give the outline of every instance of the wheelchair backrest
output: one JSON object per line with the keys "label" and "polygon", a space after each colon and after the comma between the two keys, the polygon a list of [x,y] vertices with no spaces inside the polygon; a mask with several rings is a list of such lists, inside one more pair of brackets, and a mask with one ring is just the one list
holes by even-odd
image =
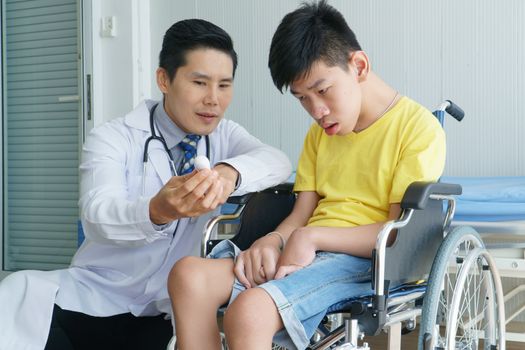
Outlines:
{"label": "wheelchair backrest", "polygon": [[293,193],[293,184],[289,183],[285,183],[260,192],[254,193],[247,202],[242,214],[242,218],[235,236],[231,240],[242,250],[249,248],[254,241],[266,234],[274,230],[291,212],[296,198],[295,193]]}
{"label": "wheelchair backrest", "polygon": [[385,288],[394,287],[400,284],[413,282],[427,278],[433,261],[443,237],[443,225],[445,220],[445,216],[443,210],[443,204],[441,200],[429,199],[425,209],[419,210],[415,210],[410,221],[405,227],[398,229],[397,236],[395,242],[386,249],[385,258]]}

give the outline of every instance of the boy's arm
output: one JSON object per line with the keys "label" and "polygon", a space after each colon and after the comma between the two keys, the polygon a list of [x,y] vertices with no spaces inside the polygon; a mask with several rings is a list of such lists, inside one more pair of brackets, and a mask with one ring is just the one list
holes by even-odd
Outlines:
{"label": "boy's arm", "polygon": [[274,230],[281,234],[285,241],[287,241],[292,232],[298,228],[305,226],[312,215],[317,205],[320,198],[316,192],[312,191],[306,191],[302,192],[298,192],[297,198],[292,211],[288,217]]}
{"label": "boy's arm", "polygon": [[[386,222],[379,222],[377,223],[349,228],[332,228],[324,227],[314,228],[317,230],[312,230],[310,238],[314,243],[316,250],[335,252],[339,252],[361,257],[370,258],[375,245],[378,233]],[[399,204],[391,204],[390,207],[388,221],[398,219],[400,215],[401,211]]]}
{"label": "boy's arm", "polygon": [[277,262],[281,253],[281,240],[278,235],[279,233],[285,241],[298,228],[305,226],[308,220],[311,216],[320,198],[316,192],[299,192],[292,211],[289,215],[276,229],[278,233],[264,236],[255,241],[250,248],[240,253],[236,260],[234,268],[234,272],[238,280],[247,288],[249,288],[273,279],[275,275]]}
{"label": "boy's arm", "polygon": [[[285,248],[280,257],[278,264],[278,269],[275,275],[276,279],[281,278],[310,264],[315,257],[315,251],[325,251],[342,253],[369,258],[375,245],[377,236],[385,222],[379,222],[377,223],[349,228],[329,227],[303,227],[296,230],[290,235]],[[393,220],[399,217],[401,210],[399,204],[391,204],[389,212],[389,216],[388,220]]]}

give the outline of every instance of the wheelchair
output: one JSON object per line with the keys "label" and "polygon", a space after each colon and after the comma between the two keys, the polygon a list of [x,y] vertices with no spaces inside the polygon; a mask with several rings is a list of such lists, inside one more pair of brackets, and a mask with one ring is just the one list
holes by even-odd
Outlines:
{"label": "wheelchair", "polygon": [[[401,334],[416,330],[416,321],[420,319],[418,342],[418,350],[459,349],[505,349],[505,311],[501,280],[494,261],[477,232],[469,227],[449,228],[455,209],[455,195],[461,195],[461,186],[453,184],[415,182],[408,187],[401,202],[402,213],[398,220],[386,222],[378,235],[372,258],[372,276],[370,293],[347,301],[341,310],[326,316],[311,340],[309,350],[332,349],[349,350],[370,349],[364,337],[378,335],[381,331],[388,334],[388,350],[401,349]],[[257,239],[273,229],[291,212],[295,199],[291,184],[287,183],[259,192],[231,198],[228,202],[238,206],[234,213],[220,215],[211,219],[208,223],[202,238],[201,255],[205,257],[220,240],[211,239],[219,223],[237,221],[237,229],[231,241],[244,251]],[[463,112],[453,103],[447,100],[434,113],[443,126],[445,112],[457,119],[462,120]],[[388,245],[391,235],[395,235],[394,242]],[[285,349],[276,345],[273,349]]]}
{"label": "wheelchair", "polygon": [[[382,331],[388,332],[388,349],[401,349],[401,332],[415,329],[417,317],[421,318],[418,349],[505,349],[505,324],[503,295],[499,274],[479,235],[471,227],[459,227],[449,232],[448,228],[454,212],[454,195],[461,195],[461,186],[452,184],[416,182],[409,186],[401,202],[402,214],[398,220],[387,222],[379,233],[373,255],[373,272],[370,294],[347,302],[347,307],[327,317],[326,323],[331,323],[329,328],[321,324],[308,349],[370,349],[365,341],[359,344],[365,336],[377,335]],[[242,216],[237,232],[231,240],[242,249],[247,249],[253,241],[277,226],[292,209],[295,197],[291,184],[283,184],[264,191],[233,199],[239,206],[235,213],[217,216],[209,222],[204,235],[201,249],[204,256],[219,242],[209,238],[219,222],[230,221]],[[333,320],[341,319],[341,315],[349,315],[344,324],[334,327]],[[396,234],[396,241],[387,247],[390,234]],[[443,213],[443,201],[448,207]]]}

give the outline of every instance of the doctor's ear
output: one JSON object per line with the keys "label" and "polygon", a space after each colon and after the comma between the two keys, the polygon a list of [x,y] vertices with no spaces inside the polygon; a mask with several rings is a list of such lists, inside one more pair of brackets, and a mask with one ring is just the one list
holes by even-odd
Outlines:
{"label": "doctor's ear", "polygon": [[168,88],[170,84],[170,81],[168,73],[164,68],[159,67],[156,71],[156,78],[159,89],[162,93],[166,93],[168,92]]}

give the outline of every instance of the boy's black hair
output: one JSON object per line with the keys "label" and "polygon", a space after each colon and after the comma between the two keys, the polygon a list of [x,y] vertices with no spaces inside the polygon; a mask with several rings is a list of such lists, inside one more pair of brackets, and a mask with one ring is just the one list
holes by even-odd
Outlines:
{"label": "boy's black hair", "polygon": [[308,74],[314,62],[321,60],[330,67],[339,66],[347,72],[348,55],[352,52],[362,50],[353,31],[349,27],[342,14],[333,7],[327,4],[327,0],[322,0],[318,2],[303,3],[299,8],[285,16],[279,25],[273,37],[271,44],[268,64],[274,84],[281,92],[297,79]]}
{"label": "boy's black hair", "polygon": [[234,77],[237,65],[237,55],[234,49],[232,40],[228,33],[221,28],[210,22],[200,19],[188,19],[177,22],[170,27],[166,32],[163,39],[162,48],[159,55],[159,67],[163,68],[167,71],[170,81],[174,78],[178,68],[186,64],[186,54],[190,51],[197,49],[209,48],[218,50],[227,54],[231,57],[233,64],[233,75]]}

